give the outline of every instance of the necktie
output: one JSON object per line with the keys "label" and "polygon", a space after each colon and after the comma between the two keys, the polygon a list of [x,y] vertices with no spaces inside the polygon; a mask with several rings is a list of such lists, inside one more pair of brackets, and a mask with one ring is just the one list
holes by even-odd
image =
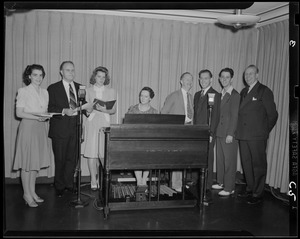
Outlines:
{"label": "necktie", "polygon": [[187,117],[190,119],[192,119],[193,114],[192,107],[190,100],[189,94],[187,92]]}
{"label": "necktie", "polygon": [[69,105],[71,109],[75,109],[76,107],[76,100],[73,89],[70,83],[69,86],[69,92],[70,100]]}
{"label": "necktie", "polygon": [[250,89],[251,88],[247,87],[245,92],[244,97],[246,97],[250,90]]}
{"label": "necktie", "polygon": [[203,97],[204,95],[204,90],[201,90],[201,94],[200,97]]}

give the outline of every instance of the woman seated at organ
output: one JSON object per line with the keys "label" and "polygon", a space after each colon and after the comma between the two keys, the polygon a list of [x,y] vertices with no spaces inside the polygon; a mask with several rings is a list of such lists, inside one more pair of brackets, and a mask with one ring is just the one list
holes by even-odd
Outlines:
{"label": "woman seated at organ", "polygon": [[[135,105],[130,106],[128,110],[127,114],[157,114],[159,113],[157,109],[153,108],[150,103],[154,96],[155,95],[153,90],[149,87],[143,87],[140,92],[139,95],[139,103]],[[147,180],[149,173],[149,171],[136,170],[134,172],[137,182],[137,186],[146,186],[147,184]]]}

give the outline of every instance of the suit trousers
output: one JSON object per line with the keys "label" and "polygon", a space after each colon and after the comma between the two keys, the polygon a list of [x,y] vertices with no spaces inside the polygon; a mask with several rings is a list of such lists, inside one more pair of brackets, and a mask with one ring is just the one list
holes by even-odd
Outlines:
{"label": "suit trousers", "polygon": [[247,191],[252,191],[253,197],[261,197],[263,194],[265,185],[267,170],[266,148],[267,144],[267,140],[242,140],[238,143],[240,147],[241,161],[247,185],[246,188]]}
{"label": "suit trousers", "polygon": [[66,188],[73,188],[74,176],[76,165],[78,154],[78,144],[76,134],[76,129],[74,134],[67,138],[52,138],[52,146],[54,155],[55,163],[55,173],[54,182],[56,190],[62,190]]}
{"label": "suit trousers", "polygon": [[236,167],[237,169],[237,159],[238,141],[234,139],[232,143],[226,143],[225,140],[226,138],[221,137],[217,137],[216,139],[217,159],[216,163],[217,175],[217,179],[218,183],[223,184],[224,184],[224,190],[228,192],[230,192],[235,189]]}

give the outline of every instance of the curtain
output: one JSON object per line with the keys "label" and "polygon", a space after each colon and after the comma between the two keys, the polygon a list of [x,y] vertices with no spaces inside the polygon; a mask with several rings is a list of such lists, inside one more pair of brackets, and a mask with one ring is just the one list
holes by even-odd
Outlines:
{"label": "curtain", "polygon": [[280,192],[288,192],[289,176],[289,97],[287,97],[289,94],[289,21],[287,20],[281,22],[275,23],[259,28],[258,42],[257,63],[259,70],[259,80],[273,91],[275,101],[279,115],[278,120],[269,137],[267,149],[267,156],[268,166],[266,183],[275,188],[280,188]]}
{"label": "curtain", "polygon": [[[245,67],[250,64],[256,63],[257,55],[259,51],[257,42],[259,30],[253,28],[241,29],[237,31],[218,27],[213,24],[197,23],[190,23],[178,21],[104,15],[32,10],[25,13],[17,13],[6,17],[5,54],[4,119],[5,177],[14,177],[19,176],[10,170],[13,162],[14,148],[19,121],[15,116],[15,100],[17,89],[24,86],[21,77],[23,71],[28,64],[38,63],[44,66],[46,74],[42,87],[46,88],[51,84],[60,80],[59,71],[59,66],[63,60],[71,60],[75,63],[76,82],[89,86],[89,79],[94,68],[98,66],[104,66],[108,68],[111,78],[111,85],[117,92],[117,112],[112,118],[112,123],[121,123],[124,116],[130,106],[138,102],[138,94],[142,87],[149,86],[154,90],[155,96],[151,102],[153,107],[160,110],[168,94],[180,88],[179,78],[182,73],[188,71],[194,76],[192,95],[200,90],[198,79],[199,70],[206,69],[212,70],[213,76],[213,87],[220,92],[221,87],[218,81],[218,74],[223,67],[230,67],[235,71],[233,86],[239,92],[243,87],[242,77]],[[46,171],[41,171],[40,175],[53,176],[53,163],[51,169]],[[86,161],[82,160],[84,176],[86,173]],[[283,95],[277,95],[282,100]]]}

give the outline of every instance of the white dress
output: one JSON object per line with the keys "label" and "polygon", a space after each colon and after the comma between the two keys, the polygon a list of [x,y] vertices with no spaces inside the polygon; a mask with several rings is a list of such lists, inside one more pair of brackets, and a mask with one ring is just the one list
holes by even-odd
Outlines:
{"label": "white dress", "polygon": [[[19,126],[16,144],[16,150],[14,163],[12,168],[15,170],[24,169],[22,170],[29,171],[34,170],[38,171],[42,168],[50,167],[51,151],[51,142],[48,136],[48,131],[49,127],[48,122],[40,122],[36,120],[22,119]],[[18,90],[16,107],[20,107],[24,108],[24,112],[29,113],[43,113],[47,111],[48,104],[49,98],[47,90],[40,88],[39,94],[35,89],[31,84]]]}
{"label": "white dress", "polygon": [[[102,127],[110,127],[110,115],[107,113],[105,113],[95,110],[94,109],[85,122],[84,138],[84,142],[82,144],[82,153],[84,157],[91,158],[97,158],[104,159],[104,134],[101,130]],[[108,101],[115,100],[116,98],[115,90],[106,86],[98,87],[94,85],[86,90],[86,101],[89,103],[93,102],[95,98],[100,99],[104,101]]]}

